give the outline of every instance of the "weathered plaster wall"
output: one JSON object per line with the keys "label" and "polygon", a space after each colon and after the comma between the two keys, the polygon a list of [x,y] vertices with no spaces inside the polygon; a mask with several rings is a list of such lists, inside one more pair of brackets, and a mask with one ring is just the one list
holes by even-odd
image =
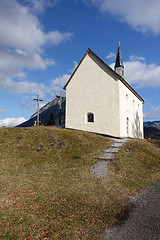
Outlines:
{"label": "weathered plaster wall", "polygon": [[[76,129],[94,132],[115,136],[120,137],[120,131],[119,100],[119,85],[117,81],[116,76],[109,70],[106,71],[103,64],[99,61],[98,62],[97,58],[91,53],[85,57],[66,89],[66,127]],[[86,116],[88,112],[92,112],[94,115],[94,123],[86,123]]]}
{"label": "weathered plaster wall", "polygon": [[[121,137],[127,137],[127,118],[129,119],[128,128],[128,137],[135,138],[143,138],[143,106],[142,102],[128,89],[120,80],[118,81],[119,85],[119,90],[120,102],[119,100],[120,108],[120,133]],[[128,104],[126,101],[126,95],[128,95]],[[133,101],[134,99],[134,103],[133,105]],[[139,104],[139,108],[138,106]]]}

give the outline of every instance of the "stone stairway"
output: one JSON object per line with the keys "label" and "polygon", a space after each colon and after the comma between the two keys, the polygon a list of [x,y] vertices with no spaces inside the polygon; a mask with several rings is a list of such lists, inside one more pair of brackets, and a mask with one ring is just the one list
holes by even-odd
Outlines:
{"label": "stone stairway", "polygon": [[102,155],[99,156],[97,162],[91,166],[91,174],[98,178],[103,178],[107,176],[107,169],[109,161],[111,161],[122,146],[124,144],[129,140],[126,138],[122,138],[124,139],[111,139],[115,141],[113,143],[110,147],[110,148],[103,151]]}

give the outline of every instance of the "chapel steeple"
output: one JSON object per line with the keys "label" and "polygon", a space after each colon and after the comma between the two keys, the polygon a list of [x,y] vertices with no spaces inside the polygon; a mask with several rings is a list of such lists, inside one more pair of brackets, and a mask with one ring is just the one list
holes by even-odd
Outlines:
{"label": "chapel steeple", "polygon": [[114,67],[116,74],[117,72],[120,76],[124,77],[124,67],[122,59],[121,51],[120,46],[120,42],[118,42],[118,49],[116,58],[115,67]]}

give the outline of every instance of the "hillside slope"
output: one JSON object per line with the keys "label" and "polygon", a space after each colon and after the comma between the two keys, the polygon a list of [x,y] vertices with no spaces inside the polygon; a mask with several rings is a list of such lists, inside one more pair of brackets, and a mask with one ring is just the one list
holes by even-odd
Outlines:
{"label": "hillside slope", "polygon": [[109,165],[109,176],[105,179],[96,179],[90,173],[90,167],[96,161],[102,150],[110,146],[112,141],[105,137],[90,133],[49,127],[34,127],[30,128],[0,128],[0,178],[1,187],[0,196],[0,212],[1,216],[0,233],[0,239],[67,239],[71,240],[82,239],[101,239],[106,227],[116,221],[115,213],[120,211],[122,207],[128,200],[129,195],[140,189],[152,184],[155,180],[159,178],[160,168],[160,145],[159,141],[147,140],[130,140],[120,151]]}

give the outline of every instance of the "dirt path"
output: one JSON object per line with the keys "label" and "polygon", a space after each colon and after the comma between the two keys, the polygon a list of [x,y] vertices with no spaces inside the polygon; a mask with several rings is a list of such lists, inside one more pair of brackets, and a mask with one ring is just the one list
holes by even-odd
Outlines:
{"label": "dirt path", "polygon": [[160,180],[159,180],[152,186],[136,194],[131,200],[129,204],[124,211],[120,214],[119,215],[119,220],[118,222],[115,226],[111,228],[106,230],[106,234],[104,238],[104,240],[160,240]]}

